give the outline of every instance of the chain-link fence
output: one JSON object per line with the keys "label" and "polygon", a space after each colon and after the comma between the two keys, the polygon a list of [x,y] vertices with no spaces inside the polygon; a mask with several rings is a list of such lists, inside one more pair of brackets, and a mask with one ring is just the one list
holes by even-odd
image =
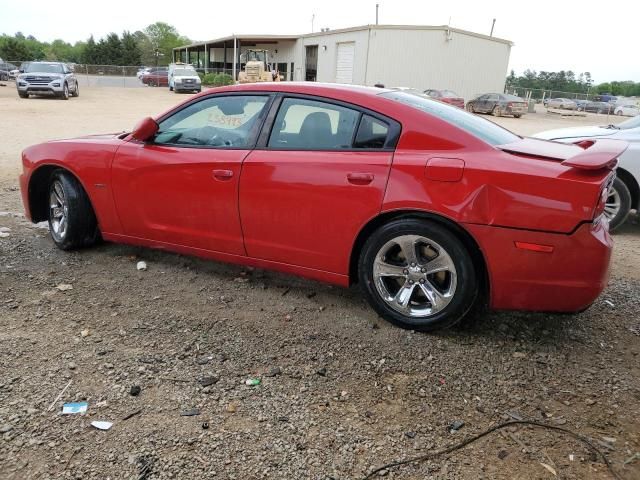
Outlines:
{"label": "chain-link fence", "polygon": [[[148,86],[167,86],[167,80],[166,67],[120,66],[110,65],[66,64],[72,69],[78,80],[81,87],[115,87],[136,88]],[[20,71],[29,62],[21,61],[10,61],[0,64],[0,81],[14,81]],[[208,80],[214,75],[223,73],[233,77],[234,70],[227,68],[198,68],[193,66],[202,79],[206,74]],[[143,74],[145,68],[157,69],[164,68],[164,73],[155,74],[151,71],[149,76]],[[238,64],[236,73],[240,71],[241,66]]]}
{"label": "chain-link fence", "polygon": [[543,89],[535,89],[520,87],[515,87],[507,85],[505,88],[505,93],[512,94],[524,98],[529,98],[537,102],[541,102],[545,99],[556,98],[565,98],[573,100],[578,100],[595,101],[597,96],[595,92],[582,93],[559,91],[561,90]]}

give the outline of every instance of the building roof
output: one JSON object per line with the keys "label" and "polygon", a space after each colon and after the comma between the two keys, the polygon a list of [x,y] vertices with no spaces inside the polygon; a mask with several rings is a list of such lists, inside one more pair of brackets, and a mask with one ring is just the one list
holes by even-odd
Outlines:
{"label": "building roof", "polygon": [[279,41],[291,41],[303,38],[325,36],[335,34],[373,29],[406,30],[448,30],[452,32],[475,37],[506,44],[513,46],[513,42],[503,39],[470,31],[459,29],[445,25],[436,26],[420,25],[364,25],[354,27],[310,33],[298,35],[257,35],[253,34],[247,35],[232,35],[206,41],[201,41],[179,47],[174,48],[174,50],[204,46],[206,45],[211,46],[215,44],[223,45],[227,42],[233,42],[234,39],[238,39],[242,43],[248,41],[253,44],[260,43],[275,43]]}

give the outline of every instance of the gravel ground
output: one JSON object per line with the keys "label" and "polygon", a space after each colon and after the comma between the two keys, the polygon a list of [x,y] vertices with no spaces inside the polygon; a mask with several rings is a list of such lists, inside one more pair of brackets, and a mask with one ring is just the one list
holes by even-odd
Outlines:
{"label": "gravel ground", "polygon": [[[356,288],[347,290],[273,273],[132,247],[109,244],[71,254],[56,250],[43,227],[31,225],[22,217],[16,179],[19,151],[28,144],[49,138],[129,128],[139,117],[160,112],[182,98],[160,89],[88,89],[71,101],[18,100],[13,90],[0,88],[2,143],[0,147],[0,331],[0,479],[89,478],[357,479],[387,462],[453,444],[502,421],[526,417],[587,435],[610,459],[615,470],[627,480],[640,478],[640,254],[640,226],[634,217],[616,237],[611,285],[593,307],[578,315],[482,313],[454,329],[434,336],[397,330],[375,317]],[[604,463],[578,441],[554,431],[515,426],[486,437],[446,457],[382,471],[389,479],[610,479]],[[536,114],[519,124],[513,119],[498,119],[524,134],[558,126],[565,121]],[[86,415],[61,415],[62,403],[83,400],[90,404]],[[99,431],[89,425],[94,419],[114,422],[110,431]],[[149,265],[145,272],[135,269],[141,259]],[[245,385],[247,379],[260,379],[258,386]],[[590,117],[569,122],[600,122]],[[455,422],[465,422],[457,431],[450,427]]]}

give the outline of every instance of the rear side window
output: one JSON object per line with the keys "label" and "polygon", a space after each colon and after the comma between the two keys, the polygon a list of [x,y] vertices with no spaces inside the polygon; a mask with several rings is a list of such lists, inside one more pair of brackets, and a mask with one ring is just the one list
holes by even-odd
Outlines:
{"label": "rear side window", "polygon": [[439,118],[473,135],[491,145],[500,145],[515,142],[521,138],[508,130],[501,127],[492,122],[467,112],[459,108],[426,98],[397,91],[390,91],[379,94],[383,97],[405,104]]}
{"label": "rear side window", "polygon": [[364,114],[359,125],[354,144],[354,148],[367,149],[379,149],[384,148],[387,138],[389,132],[389,128],[387,124],[371,116]]}
{"label": "rear side window", "polygon": [[268,144],[269,148],[308,150],[331,150],[350,149],[355,129],[360,113],[355,110],[324,102],[297,98],[285,98],[280,107],[271,132]]}

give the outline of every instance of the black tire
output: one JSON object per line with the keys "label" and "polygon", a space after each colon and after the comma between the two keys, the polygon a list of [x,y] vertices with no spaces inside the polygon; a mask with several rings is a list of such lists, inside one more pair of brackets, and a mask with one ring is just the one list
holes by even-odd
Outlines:
{"label": "black tire", "polygon": [[170,86],[169,87],[169,91],[174,91],[174,87]]}
{"label": "black tire", "polygon": [[475,113],[474,105],[471,103],[467,103],[466,110],[470,113]]}
{"label": "black tire", "polygon": [[501,107],[498,105],[496,105],[492,110],[492,115],[497,117],[501,117],[503,112],[502,111]]}
{"label": "black tire", "polygon": [[27,93],[22,92],[18,92],[19,97],[24,99],[29,98],[29,94]]}
{"label": "black tire", "polygon": [[79,85],[77,81],[76,80],[74,91],[72,92],[72,96],[77,98],[78,96],[79,98]]}
{"label": "black tire", "polygon": [[626,221],[631,209],[631,195],[627,186],[620,178],[616,178],[612,186],[611,190],[618,194],[620,201],[620,207],[615,216],[609,219],[609,230],[612,232],[621,226]]}
{"label": "black tire", "polygon": [[[473,306],[478,296],[478,277],[470,254],[465,246],[451,231],[439,224],[432,221],[410,218],[395,220],[381,227],[369,237],[360,254],[358,265],[359,282],[370,305],[384,319],[401,328],[422,331],[431,331],[450,327],[459,322]],[[441,246],[449,256],[455,267],[457,283],[450,301],[442,310],[430,316],[416,317],[405,315],[391,308],[382,297],[375,285],[374,272],[374,262],[381,249],[391,241],[404,235],[416,235],[425,237]]]}
{"label": "black tire", "polygon": [[51,197],[58,187],[62,189],[63,196],[67,208],[62,208],[66,224],[64,232],[59,228],[54,228],[56,220],[54,209],[49,207],[49,228],[51,236],[56,246],[62,250],[71,250],[90,246],[96,243],[100,238],[97,220],[91,203],[83,187],[75,177],[66,171],[61,169],[53,172],[50,178],[47,199],[48,205],[52,205]]}
{"label": "black tire", "polygon": [[69,98],[69,88],[67,83],[65,82],[63,86],[63,91],[60,95],[60,98],[63,100],[68,100]]}
{"label": "black tire", "polygon": [[514,116],[513,114],[514,118],[521,118],[522,115],[520,114],[514,114]]}

